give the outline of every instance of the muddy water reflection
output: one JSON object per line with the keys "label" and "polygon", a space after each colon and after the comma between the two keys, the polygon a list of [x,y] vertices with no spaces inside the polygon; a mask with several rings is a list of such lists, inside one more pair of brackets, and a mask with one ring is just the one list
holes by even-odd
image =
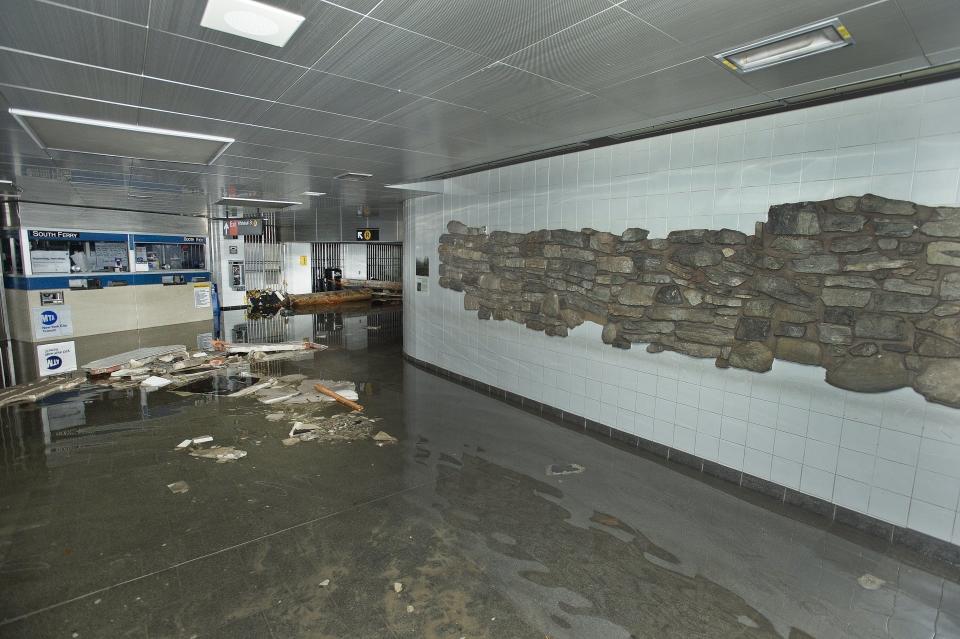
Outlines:
{"label": "muddy water reflection", "polygon": [[[214,394],[89,390],[6,411],[0,429],[0,637],[80,636],[381,637],[601,638],[606,637],[907,637],[956,635],[960,594],[954,573],[915,563],[773,513],[643,459],[558,427],[401,363],[399,309],[255,319],[225,316],[226,334],[253,340],[327,339],[331,349],[299,360],[272,362],[257,374],[296,374],[355,382],[365,411],[400,442],[380,449],[371,442],[283,445],[291,424],[266,419],[278,409],[249,398],[228,398]],[[202,433],[249,453],[237,462],[219,464],[172,451],[177,442]],[[887,582],[876,592],[862,589],[856,579],[868,571]],[[582,474],[548,476],[544,469],[583,465]],[[189,491],[175,494],[166,485],[182,480]]]}

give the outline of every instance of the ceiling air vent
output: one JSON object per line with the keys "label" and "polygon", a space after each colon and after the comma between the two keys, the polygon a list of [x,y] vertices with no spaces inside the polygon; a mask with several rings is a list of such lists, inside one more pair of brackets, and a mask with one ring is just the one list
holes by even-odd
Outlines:
{"label": "ceiling air vent", "polygon": [[334,179],[346,181],[366,181],[373,175],[368,173],[355,172],[347,172],[335,176]]}
{"label": "ceiling air vent", "polygon": [[234,140],[229,138],[100,120],[10,108],[9,112],[40,147],[46,150],[74,152],[90,154],[192,164],[212,164]]}

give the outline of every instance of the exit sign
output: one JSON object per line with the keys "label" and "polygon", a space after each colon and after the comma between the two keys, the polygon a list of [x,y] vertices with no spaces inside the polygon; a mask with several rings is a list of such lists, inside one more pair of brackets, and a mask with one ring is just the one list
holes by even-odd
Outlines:
{"label": "exit sign", "polygon": [[358,228],[356,231],[356,241],[379,241],[379,228]]}

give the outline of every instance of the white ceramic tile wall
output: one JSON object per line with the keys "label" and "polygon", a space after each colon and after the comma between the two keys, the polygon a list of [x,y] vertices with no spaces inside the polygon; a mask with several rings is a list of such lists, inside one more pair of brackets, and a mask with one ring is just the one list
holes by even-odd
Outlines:
{"label": "white ceramic tile wall", "polygon": [[[462,294],[438,288],[436,241],[450,219],[493,230],[524,232],[544,228],[591,228],[616,232],[639,225],[656,237],[675,229],[728,227],[751,233],[771,204],[871,193],[933,205],[960,203],[960,81],[948,82],[690,131],[448,179],[444,194],[409,200],[406,207],[405,349],[412,356],[521,395],[703,457],[896,524],[960,544],[960,411],[929,403],[909,388],[882,394],[855,394],[825,384],[823,369],[778,361],[767,375],[715,367],[713,363],[667,352],[651,356],[641,348],[624,351],[602,345],[599,325],[584,324],[565,338],[548,337],[510,322],[482,321],[462,308]],[[427,292],[414,292],[414,254],[429,255],[433,265]]]}

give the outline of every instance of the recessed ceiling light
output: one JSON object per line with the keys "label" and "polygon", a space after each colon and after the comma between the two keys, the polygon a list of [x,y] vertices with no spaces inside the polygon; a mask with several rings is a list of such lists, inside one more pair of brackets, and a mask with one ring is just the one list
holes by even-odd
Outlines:
{"label": "recessed ceiling light", "polygon": [[850,33],[838,18],[832,18],[771,36],[718,54],[713,57],[729,69],[741,73],[747,73],[850,45],[854,42]]}
{"label": "recessed ceiling light", "polygon": [[304,21],[303,16],[253,0],[208,0],[201,22],[201,26],[279,47],[284,47]]}
{"label": "recessed ceiling light", "polygon": [[326,193],[324,192],[304,191],[302,195],[311,196],[315,196],[317,197],[326,195]]}
{"label": "recessed ceiling light", "polygon": [[233,206],[242,206],[254,208],[273,208],[278,209],[302,204],[302,202],[263,199],[235,197],[225,197],[214,203],[218,205]]}
{"label": "recessed ceiling light", "polygon": [[195,164],[211,164],[234,142],[232,138],[135,125],[112,121],[100,120],[12,108],[8,111],[41,148],[54,151],[64,151],[140,159]]}

